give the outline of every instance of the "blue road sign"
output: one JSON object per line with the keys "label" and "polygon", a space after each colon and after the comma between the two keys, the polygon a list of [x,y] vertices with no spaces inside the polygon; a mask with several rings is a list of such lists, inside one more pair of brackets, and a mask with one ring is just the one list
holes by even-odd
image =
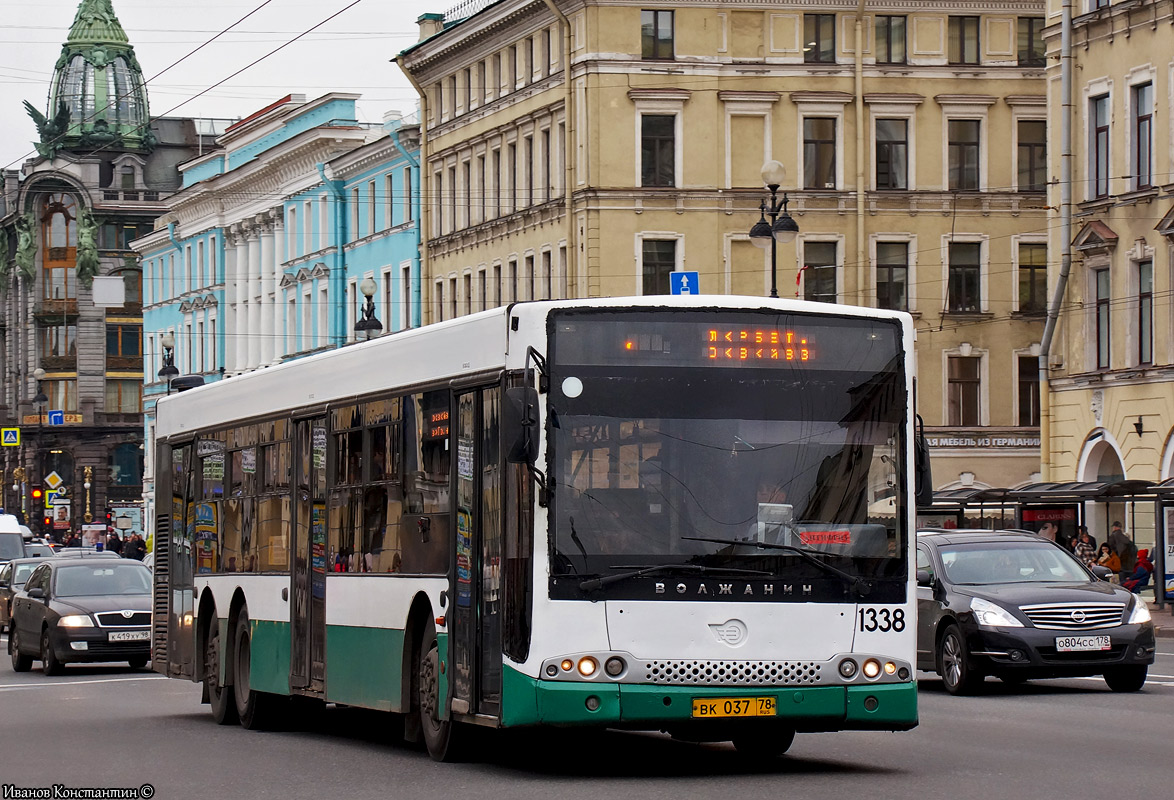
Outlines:
{"label": "blue road sign", "polygon": [[673,295],[695,295],[700,293],[699,288],[699,273],[695,271],[675,271],[670,273],[670,293]]}
{"label": "blue road sign", "polygon": [[48,413],[48,424],[52,426],[57,425],[64,425],[65,423],[63,410],[50,410]]}
{"label": "blue road sign", "polygon": [[20,428],[2,428],[2,442],[3,446],[20,446]]}

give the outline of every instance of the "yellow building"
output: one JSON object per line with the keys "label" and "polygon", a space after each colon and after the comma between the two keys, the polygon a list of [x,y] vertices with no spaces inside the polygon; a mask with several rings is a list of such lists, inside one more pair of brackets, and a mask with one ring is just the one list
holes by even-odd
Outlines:
{"label": "yellow building", "polygon": [[[1169,105],[1172,85],[1170,54],[1174,46],[1174,17],[1169,6],[1146,5],[1144,15],[1125,3],[1091,2],[1074,6],[1070,53],[1072,72],[1070,97],[1063,98],[1061,75],[1062,21],[1060,0],[1051,0],[1048,32],[1050,125],[1056,145],[1050,154],[1052,175],[1061,176],[1063,131],[1066,125],[1071,140],[1070,229],[1065,242],[1061,184],[1052,190],[1051,250],[1058,255],[1070,244],[1071,267],[1049,360],[1049,430],[1044,453],[1046,477],[1052,481],[1114,481],[1123,479],[1155,482],[1174,476],[1174,306],[1171,302],[1174,234],[1174,205],[1170,200],[1173,138]],[[1121,519],[1145,548],[1154,542],[1153,503],[1133,504],[1090,504],[1086,510],[1094,534],[1102,542],[1110,521]]]}
{"label": "yellow building", "polygon": [[[868,6],[860,17],[855,4],[796,7],[771,2],[691,4],[581,0],[475,0],[421,19],[421,41],[400,55],[399,63],[420,91],[424,127],[426,302],[432,321],[518,299],[668,293],[670,271],[698,271],[701,293],[767,295],[773,282],[781,296],[908,309],[918,321],[919,408],[934,446],[937,488],[1017,486],[1034,479],[1039,468],[1038,356],[1047,286],[1046,138],[1042,2],[1009,2],[987,15],[966,4]],[[748,236],[769,193],[761,171],[770,159],[787,168],[778,190],[800,230],[793,244],[778,244],[776,262]]]}

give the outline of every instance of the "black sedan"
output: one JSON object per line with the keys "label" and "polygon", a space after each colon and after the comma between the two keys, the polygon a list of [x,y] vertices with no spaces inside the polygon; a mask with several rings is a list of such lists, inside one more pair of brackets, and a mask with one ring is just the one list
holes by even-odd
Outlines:
{"label": "black sedan", "polygon": [[151,609],[151,576],[148,569],[138,562],[120,559],[55,557],[37,566],[22,589],[13,598],[9,643],[13,669],[18,672],[29,670],[34,659],[41,659],[45,675],[59,674],[67,662],[127,661],[132,668],[142,668],[149,661]]}
{"label": "black sedan", "polygon": [[1113,691],[1136,691],[1142,688],[1155,654],[1155,630],[1143,599],[1102,579],[1059,545],[1026,532],[951,530],[919,532],[917,546],[918,618],[918,668],[939,673],[950,694],[967,694],[978,690],[988,674],[1012,683],[1037,678],[1102,676]]}
{"label": "black sedan", "polygon": [[16,592],[23,587],[37,565],[44,562],[49,557],[41,556],[16,559],[0,566],[0,632],[6,630],[11,617],[12,598]]}

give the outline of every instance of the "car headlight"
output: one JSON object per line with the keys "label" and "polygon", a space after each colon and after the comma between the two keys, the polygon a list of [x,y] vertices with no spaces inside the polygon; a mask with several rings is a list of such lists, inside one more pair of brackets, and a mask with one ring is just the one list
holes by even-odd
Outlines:
{"label": "car headlight", "polygon": [[1128,620],[1128,624],[1137,624],[1150,622],[1152,618],[1146,602],[1143,598],[1135,595],[1135,604]]}
{"label": "car headlight", "polygon": [[61,617],[58,623],[59,627],[76,628],[80,628],[93,627],[93,623],[88,615],[71,615]]}
{"label": "car headlight", "polygon": [[1022,623],[1002,607],[994,603],[978,598],[971,598],[971,609],[977,624],[983,627],[1023,627]]}

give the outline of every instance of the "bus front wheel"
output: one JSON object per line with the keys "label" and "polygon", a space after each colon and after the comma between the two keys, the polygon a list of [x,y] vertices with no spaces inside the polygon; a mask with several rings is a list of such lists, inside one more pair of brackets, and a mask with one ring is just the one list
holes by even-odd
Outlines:
{"label": "bus front wheel", "polygon": [[420,728],[428,754],[435,760],[439,762],[460,760],[460,745],[465,733],[459,724],[442,718],[440,703],[440,683],[441,679],[438,642],[434,625],[430,622],[424,632],[421,643],[420,656],[417,668],[418,682],[418,708]]}

